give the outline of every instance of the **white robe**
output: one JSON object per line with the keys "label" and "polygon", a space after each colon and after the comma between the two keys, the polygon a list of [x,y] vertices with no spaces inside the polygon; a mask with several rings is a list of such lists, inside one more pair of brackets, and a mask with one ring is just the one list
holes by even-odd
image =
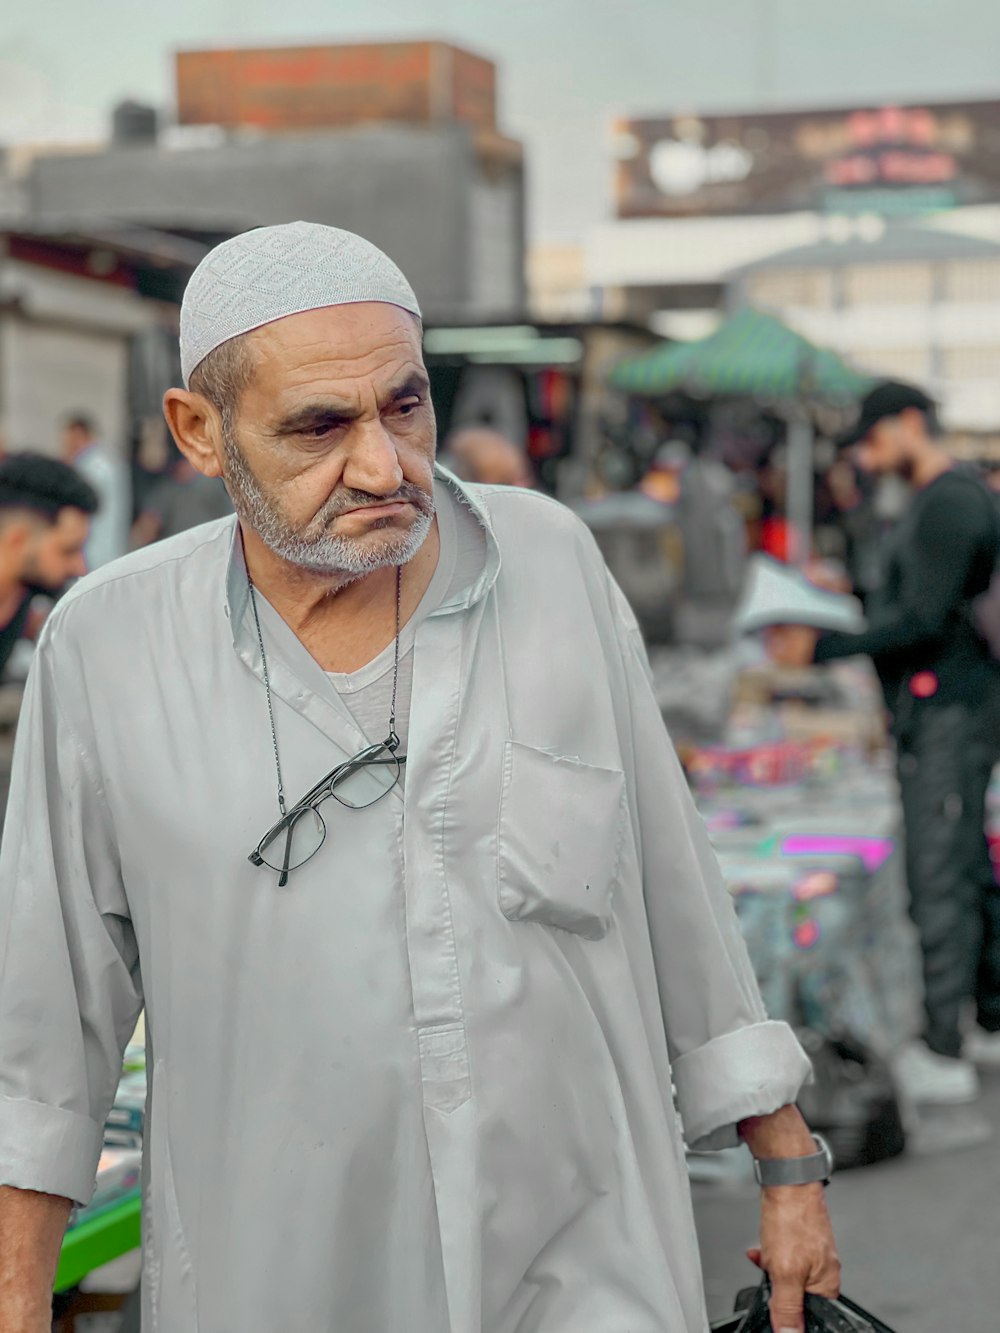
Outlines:
{"label": "white robe", "polygon": [[[418,627],[405,787],[363,812],[326,802],[327,844],[285,887],[246,857],[276,816],[273,758],[259,658],[233,519],[217,521],[120,561],[80,583],[50,617],[28,686],[0,864],[0,1182],[87,1200],[125,1043],[145,1000],[152,1075],[144,1218],[144,1329],[172,1333],[569,1333],[702,1333],[707,1321],[673,1083],[688,1142],[705,1147],[736,1143],[736,1122],[793,1101],[809,1067],[789,1028],[766,1019],[728,895],[654,703],[637,626],[586,530],[567,510],[531,492],[470,488],[461,492],[488,532],[488,561],[477,581]],[[266,605],[264,629],[286,792],[293,799],[365,742],[317,663]]]}

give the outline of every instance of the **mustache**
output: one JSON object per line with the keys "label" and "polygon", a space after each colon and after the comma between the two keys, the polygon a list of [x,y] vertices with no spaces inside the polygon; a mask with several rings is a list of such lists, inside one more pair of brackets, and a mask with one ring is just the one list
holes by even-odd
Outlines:
{"label": "mustache", "polygon": [[349,488],[340,489],[328,500],[317,514],[312,525],[327,524],[349,511],[379,505],[407,502],[412,504],[422,515],[431,516],[435,513],[433,498],[419,487],[405,481],[395,493],[389,496],[375,494]]}

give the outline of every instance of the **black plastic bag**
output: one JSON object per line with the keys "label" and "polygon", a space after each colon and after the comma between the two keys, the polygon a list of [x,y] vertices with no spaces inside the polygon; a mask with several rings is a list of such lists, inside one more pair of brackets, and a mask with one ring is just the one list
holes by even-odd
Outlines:
{"label": "black plastic bag", "polygon": [[897,1156],[905,1150],[905,1134],[892,1076],[886,1063],[861,1043],[848,1036],[828,1037],[809,1029],[798,1029],[796,1034],[813,1064],[815,1081],[801,1090],[797,1103],[811,1129],[825,1137],[832,1150],[837,1170],[868,1165]]}
{"label": "black plastic bag", "polygon": [[[836,1302],[807,1292],[804,1301],[806,1333],[894,1333],[886,1324],[842,1295]],[[737,1313],[725,1320],[711,1324],[712,1333],[772,1333],[769,1308],[770,1285],[766,1278],[760,1287],[737,1298]]]}

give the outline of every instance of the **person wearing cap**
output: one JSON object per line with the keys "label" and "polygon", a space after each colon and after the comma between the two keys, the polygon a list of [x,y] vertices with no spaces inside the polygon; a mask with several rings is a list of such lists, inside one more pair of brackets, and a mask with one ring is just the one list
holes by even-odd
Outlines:
{"label": "person wearing cap", "polygon": [[50,618],[29,682],[0,864],[0,911],[6,930],[0,1016],[0,1328],[39,1333],[70,1202],[87,1203],[124,1048],[144,1001],[150,1090],[145,1139],[143,1326],[178,1333],[275,1333],[275,1329],[441,1333],[703,1333],[707,1317],[673,1085],[691,1146],[751,1145],[763,1186],[759,1262],[772,1272],[775,1328],[802,1329],[803,1289],[835,1295],[839,1271],[822,1189],[831,1162],[793,1105],[810,1066],[789,1027],[766,1016],[728,895],[658,714],[636,623],[582,523],[557,503],[522,488],[464,486],[434,464],[435,432],[416,298],[398,267],[366,240],[332,228],[301,223],[252,231],[214,249],[191,278],[180,315],[185,388],[167,392],[164,411],[181,452],[206,476],[223,476],[237,513],[144,549],[81,582]]}
{"label": "person wearing cap", "polygon": [[[941,442],[934,402],[917,387],[886,381],[874,387],[863,402],[856,425],[842,443],[863,470],[876,475],[896,474],[913,486],[913,502],[887,543],[883,586],[868,599],[868,626],[863,632],[822,634],[802,627],[779,627],[769,635],[771,655],[784,664],[797,666],[863,654],[871,656],[881,681],[895,736],[906,837],[906,863],[912,913],[923,951],[926,1022],[923,1039],[902,1052],[897,1071],[905,1092],[917,1103],[959,1104],[976,1100],[979,1090],[975,1063],[1000,1067],[1000,896],[989,858],[985,832],[985,801],[992,769],[1000,757],[1000,669],[977,625],[974,603],[990,586],[1000,550],[1000,529],[994,499],[974,475],[958,467]],[[976,1022],[967,1030],[968,1011],[974,1010]]]}

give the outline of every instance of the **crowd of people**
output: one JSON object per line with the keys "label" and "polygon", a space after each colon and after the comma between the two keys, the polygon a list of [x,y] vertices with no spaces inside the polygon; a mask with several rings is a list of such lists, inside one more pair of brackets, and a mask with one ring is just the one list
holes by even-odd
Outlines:
{"label": "crowd of people", "polygon": [[913,493],[908,507],[884,545],[880,585],[866,595],[867,629],[857,633],[818,633],[809,627],[779,626],[769,633],[769,650],[778,663],[799,667],[863,654],[873,661],[882,687],[896,753],[905,829],[907,882],[924,961],[925,1031],[903,1054],[897,1073],[915,1102],[958,1104],[975,1100],[979,1091],[976,1064],[1000,1068],[1000,895],[986,838],[986,797],[993,769],[1000,760],[1000,666],[981,618],[1000,558],[1000,517],[994,496],[979,478],[956,463],[941,442],[935,403],[918,387],[886,381],[864,400],[856,426],[840,443],[847,458],[867,475],[892,475],[904,481]]}
{"label": "crowd of people", "polygon": [[836,454],[818,479],[812,547],[806,552],[787,512],[787,476],[779,448],[770,448],[755,468],[727,469],[705,439],[700,450],[673,444],[661,448],[639,486],[645,494],[676,507],[682,526],[693,498],[706,497],[700,474],[709,457],[716,472],[727,477],[688,525],[701,534],[700,547],[685,536],[685,554],[697,549],[696,574],[720,565],[726,548],[710,515],[724,509],[740,511],[745,523],[744,550],[802,564],[822,587],[855,594],[865,609],[868,628],[858,633],[821,633],[807,625],[776,625],[767,633],[767,651],[778,665],[800,668],[857,656],[871,659],[882,687],[888,731],[895,751],[905,830],[907,883],[924,961],[925,1030],[900,1056],[896,1075],[905,1095],[918,1104],[953,1105],[976,1101],[980,1092],[977,1068],[1000,1068],[1000,893],[985,834],[987,790],[1000,756],[1000,581],[993,583],[1000,556],[1000,508],[993,474],[958,463],[944,444],[936,403],[918,386],[888,380],[877,385],[862,403],[854,427],[836,441]]}

